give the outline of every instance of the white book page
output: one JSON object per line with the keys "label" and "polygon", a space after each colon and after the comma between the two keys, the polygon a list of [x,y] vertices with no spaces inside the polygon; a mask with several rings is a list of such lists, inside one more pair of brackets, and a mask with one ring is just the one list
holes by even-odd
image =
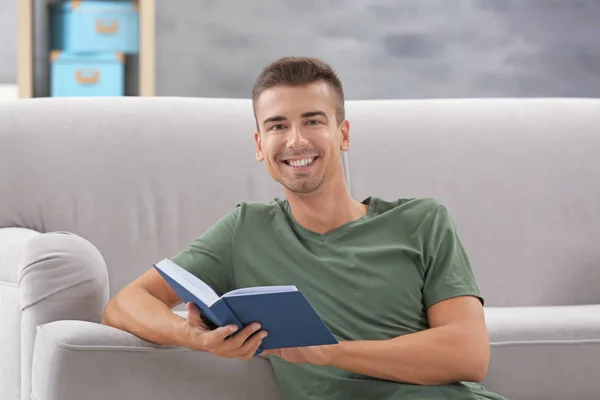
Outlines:
{"label": "white book page", "polygon": [[253,287],[238,289],[229,292],[222,297],[229,297],[245,295],[263,294],[270,293],[274,293],[293,292],[298,291],[297,287],[293,285],[287,285],[283,286],[271,286]]}
{"label": "white book page", "polygon": [[219,296],[210,286],[186,270],[179,266],[169,259],[165,259],[158,263],[156,266],[162,270],[187,289],[209,307],[219,300]]}

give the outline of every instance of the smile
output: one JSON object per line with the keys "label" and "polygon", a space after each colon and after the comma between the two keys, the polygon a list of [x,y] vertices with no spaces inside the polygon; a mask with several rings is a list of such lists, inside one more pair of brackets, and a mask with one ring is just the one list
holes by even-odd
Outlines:
{"label": "smile", "polygon": [[311,165],[314,161],[318,159],[318,155],[314,157],[307,157],[302,159],[296,160],[285,160],[283,161],[284,163],[293,167],[305,167]]}

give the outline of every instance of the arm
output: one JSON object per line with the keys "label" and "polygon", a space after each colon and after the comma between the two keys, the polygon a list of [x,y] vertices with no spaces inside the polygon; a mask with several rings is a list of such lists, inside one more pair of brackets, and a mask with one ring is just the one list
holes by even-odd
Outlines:
{"label": "arm", "polygon": [[[151,269],[125,287],[111,299],[105,309],[102,323],[134,334],[155,343],[169,345],[184,345],[186,320],[172,312],[172,308],[183,302],[176,293],[155,269]],[[190,245],[172,258],[174,262],[206,282],[218,292],[230,291],[231,281],[231,244],[238,213],[237,208],[227,214],[208,229]]]}
{"label": "arm", "polygon": [[427,309],[427,320],[429,329],[387,340],[373,341],[345,341],[338,345],[289,350],[282,349],[267,353],[279,356],[292,362],[308,362],[320,365],[327,365],[369,376],[408,383],[437,385],[464,380],[471,381],[481,381],[486,374],[489,360],[489,341],[483,312],[482,301],[471,266],[458,234],[455,224],[445,207],[440,206],[431,211],[431,227],[423,239],[424,245],[424,261],[423,304]]}
{"label": "arm", "polygon": [[184,329],[186,320],[172,312],[172,308],[181,303],[180,298],[155,269],[148,271],[125,287],[110,300],[105,309],[102,319],[102,323],[131,333],[155,343],[167,345],[183,345],[184,339]]}
{"label": "arm", "polygon": [[[195,350],[208,351],[223,357],[247,360],[253,356],[265,336],[265,331],[249,337],[261,327],[257,324],[250,324],[230,338],[228,337],[238,328],[234,326],[224,326],[210,331],[202,322],[199,310],[195,305],[187,304],[188,318],[182,318],[172,312],[172,308],[183,301],[155,269],[151,269],[121,290],[106,306],[101,323],[129,332],[154,343],[186,347]],[[218,292],[229,291],[232,285],[231,256],[231,243],[233,236],[233,231],[238,212],[236,208],[211,227],[191,245],[173,258],[176,263],[206,282]]]}
{"label": "arm", "polygon": [[200,351],[207,351],[225,358],[235,358],[241,360],[248,360],[253,357],[262,340],[267,335],[265,331],[251,337],[260,327],[260,325],[250,324],[232,338],[227,337],[237,330],[237,326],[224,326],[211,331],[201,322],[199,308],[191,304],[187,304],[188,315],[187,320],[171,312],[171,308],[181,303],[180,299],[164,279],[154,270],[150,270],[119,292],[109,303],[105,309],[102,323],[134,334],[157,344],[181,346]]}
{"label": "arm", "polygon": [[386,340],[360,341],[345,341],[336,345],[270,350],[264,351],[263,356],[274,355],[294,363],[311,363],[317,365],[334,367],[348,371],[381,379],[421,385],[437,385],[461,381],[480,381],[486,376],[489,360],[489,342],[481,302],[476,297],[461,296],[442,301],[429,308],[428,313],[430,329]]}
{"label": "arm", "polygon": [[481,303],[476,297],[455,297],[433,305],[427,312],[431,328],[423,331],[398,337],[390,340],[374,341],[356,341],[342,342],[336,346],[324,347],[326,364],[338,368],[378,378],[414,384],[433,385],[449,383],[463,380],[468,381],[480,381],[486,376],[489,360],[489,342]]}

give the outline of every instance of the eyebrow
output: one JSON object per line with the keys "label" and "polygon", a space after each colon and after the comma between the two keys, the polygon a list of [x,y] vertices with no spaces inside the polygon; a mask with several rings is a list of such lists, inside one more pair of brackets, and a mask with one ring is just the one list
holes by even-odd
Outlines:
{"label": "eyebrow", "polygon": [[[314,111],[306,112],[302,114],[301,113],[301,118],[308,118],[316,116],[321,116],[328,120],[327,114],[325,112],[318,110]],[[271,116],[273,117],[266,118],[263,122],[263,124],[267,125],[265,124],[272,122],[277,122],[286,121],[287,119],[286,117],[282,116]]]}
{"label": "eyebrow", "polygon": [[317,116],[321,116],[325,118],[325,119],[329,119],[328,118],[325,112],[318,110],[317,111],[313,111],[304,113],[301,115],[301,118],[307,118]]}
{"label": "eyebrow", "polygon": [[267,125],[265,124],[272,122],[279,122],[287,120],[287,118],[283,116],[271,116],[273,117],[266,118],[263,122],[263,124]]}

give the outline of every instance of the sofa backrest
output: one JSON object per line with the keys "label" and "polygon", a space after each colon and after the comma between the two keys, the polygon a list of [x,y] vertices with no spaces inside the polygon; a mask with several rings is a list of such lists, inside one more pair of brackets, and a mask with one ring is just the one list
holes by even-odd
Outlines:
{"label": "sofa backrest", "polygon": [[361,199],[369,195],[388,197],[434,197],[446,204],[458,227],[488,306],[513,306],[600,303],[600,174],[600,100],[568,99],[475,99],[468,100],[378,101],[348,102],[347,117],[351,122],[351,148],[349,152],[349,172],[354,196]]}
{"label": "sofa backrest", "polygon": [[111,295],[150,267],[153,263],[186,247],[202,232],[239,202],[245,200],[266,200],[283,196],[283,192],[255,159],[253,131],[255,125],[251,108],[246,100],[156,98],[66,98],[18,100],[0,108],[0,227],[21,226],[42,232],[67,231],[77,233],[98,247],[108,266]]}
{"label": "sofa backrest", "polygon": [[[351,124],[352,146],[345,160],[352,193],[358,200],[371,195],[387,198],[412,197],[434,197],[445,203],[456,220],[488,306],[600,303],[600,220],[597,215],[600,204],[600,100],[508,100],[348,101],[346,110]],[[163,257],[177,253],[238,202],[246,200],[267,200],[285,195],[260,164],[256,162],[252,134],[255,125],[249,100],[202,99],[157,97],[149,98],[19,100],[0,107],[0,227],[21,226],[44,232],[61,230],[77,233],[96,245],[108,263],[111,295]]]}

